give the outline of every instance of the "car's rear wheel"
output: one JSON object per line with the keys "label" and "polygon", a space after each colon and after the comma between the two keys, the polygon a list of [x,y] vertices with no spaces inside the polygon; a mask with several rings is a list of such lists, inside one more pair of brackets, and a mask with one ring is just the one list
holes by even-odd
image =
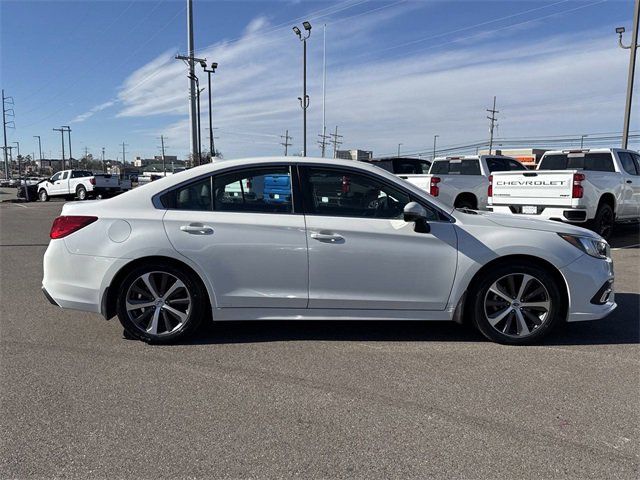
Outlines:
{"label": "car's rear wheel", "polygon": [[40,189],[40,190],[38,193],[38,197],[41,202],[45,202],[49,201],[49,196],[46,190],[44,189]]}
{"label": "car's rear wheel", "polygon": [[471,290],[474,303],[473,307],[475,323],[480,331],[489,339],[504,344],[528,344],[538,341],[548,334],[555,325],[561,321],[563,309],[563,296],[555,278],[546,270],[535,265],[526,263],[516,263],[495,268],[484,275]]}
{"label": "car's rear wheel", "polygon": [[87,199],[87,192],[85,187],[83,186],[79,186],[76,191],[76,197],[80,200],[82,201]]}
{"label": "car's rear wheel", "polygon": [[205,299],[206,292],[201,285],[190,273],[170,265],[154,264],[139,267],[130,272],[124,280],[119,291],[117,306],[117,314],[124,328],[131,336],[150,343],[172,343],[184,338],[196,330],[206,313],[207,303]]}

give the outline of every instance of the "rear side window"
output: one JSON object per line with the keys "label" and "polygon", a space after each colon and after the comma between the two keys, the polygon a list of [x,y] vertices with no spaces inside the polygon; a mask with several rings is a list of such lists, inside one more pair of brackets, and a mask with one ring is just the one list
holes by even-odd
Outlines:
{"label": "rear side window", "polygon": [[490,173],[504,171],[509,171],[509,167],[507,163],[506,159],[498,158],[487,158],[486,160],[488,169]]}
{"label": "rear side window", "polygon": [[597,153],[575,154],[555,154],[546,156],[542,159],[539,170],[546,170],[582,169],[586,171],[596,171],[613,172],[615,171],[612,157],[610,153]]}
{"label": "rear side window", "polygon": [[229,173],[214,176],[214,210],[219,211],[269,213],[293,213],[291,173],[288,167],[271,167],[258,169],[236,171]]}
{"label": "rear side window", "polygon": [[429,170],[431,164],[428,160],[410,159],[393,159],[393,173],[398,174],[427,174]]}
{"label": "rear side window", "polygon": [[71,178],[80,178],[93,176],[92,172],[86,171],[74,170],[76,171],[72,171]]}
{"label": "rear side window", "polygon": [[377,161],[365,162],[375,166],[376,166],[385,170],[391,173],[394,173],[394,169],[393,164],[391,160],[384,160],[382,161]]}
{"label": "rear side window", "polygon": [[445,174],[468,175],[481,175],[479,160],[475,159],[447,160],[437,161],[433,163],[429,173],[434,174]]}
{"label": "rear side window", "polygon": [[161,198],[161,202],[164,207],[170,209],[185,210],[206,211],[212,209],[211,177],[207,177],[190,184],[181,186],[165,194]]}

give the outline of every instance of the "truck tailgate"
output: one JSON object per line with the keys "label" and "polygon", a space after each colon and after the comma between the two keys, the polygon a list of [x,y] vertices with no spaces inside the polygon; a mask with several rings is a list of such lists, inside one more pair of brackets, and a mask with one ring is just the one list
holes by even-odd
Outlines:
{"label": "truck tailgate", "polygon": [[428,192],[429,192],[431,175],[425,174],[399,174],[398,177]]}
{"label": "truck tailgate", "polygon": [[570,170],[544,170],[542,171],[520,171],[498,172],[493,173],[493,188],[492,205],[541,205],[570,206],[572,201],[573,176],[576,171]]}
{"label": "truck tailgate", "polygon": [[119,188],[119,180],[117,176],[108,175],[104,175],[95,175],[96,184],[95,185],[96,187],[109,188]]}

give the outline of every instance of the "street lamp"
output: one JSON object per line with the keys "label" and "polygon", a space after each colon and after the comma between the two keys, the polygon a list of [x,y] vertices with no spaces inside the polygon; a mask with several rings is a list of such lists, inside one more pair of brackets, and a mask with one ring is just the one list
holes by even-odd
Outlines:
{"label": "street lamp", "polygon": [[37,138],[38,139],[39,149],[39,155],[40,163],[40,168],[42,168],[42,154],[41,141],[41,137],[38,135],[34,135],[33,138]]}
{"label": "street lamp", "polygon": [[211,64],[211,68],[207,69],[206,61],[199,62],[208,76],[208,86],[209,118],[210,154],[210,158],[212,162],[215,155],[214,140],[212,122],[212,97],[211,78],[211,74],[215,72],[218,66],[218,63],[214,62]]}
{"label": "street lamp", "polygon": [[397,154],[397,158],[399,158],[400,157],[401,147],[403,145],[402,143],[398,143]]}
{"label": "street lamp", "polygon": [[622,148],[628,148],[628,143],[630,124],[632,98],[634,79],[636,57],[636,53],[639,46],[638,41],[640,17],[640,0],[635,0],[632,37],[630,45],[624,45],[622,37],[625,31],[625,27],[617,27],[615,30],[618,35],[618,43],[621,48],[630,50],[630,55],[628,76],[624,123],[622,141]]}
{"label": "street lamp", "polygon": [[589,136],[586,134],[585,134],[581,135],[580,149],[582,149],[584,144],[584,139]]}
{"label": "street lamp", "polygon": [[298,97],[303,113],[303,156],[307,156],[307,109],[309,105],[309,96],[307,95],[306,78],[306,67],[307,49],[306,42],[311,33],[311,25],[308,21],[304,21],[302,24],[305,31],[305,35],[297,26],[293,26],[293,30],[303,44],[303,97]]}

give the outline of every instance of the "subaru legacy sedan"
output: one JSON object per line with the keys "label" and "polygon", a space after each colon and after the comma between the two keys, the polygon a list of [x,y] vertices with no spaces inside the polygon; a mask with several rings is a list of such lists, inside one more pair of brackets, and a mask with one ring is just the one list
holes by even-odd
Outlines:
{"label": "subaru legacy sedan", "polygon": [[43,294],[59,307],[100,313],[107,319],[117,316],[128,335],[150,343],[171,343],[195,333],[204,321],[255,320],[435,320],[468,321],[494,342],[521,344],[539,341],[559,323],[605,318],[616,306],[613,290],[613,267],[608,244],[595,233],[568,224],[447,207],[418,188],[377,167],[360,162],[321,159],[280,157],[216,162],[163,178],[108,200],[67,203],[52,225],[49,245],[44,258]]}

